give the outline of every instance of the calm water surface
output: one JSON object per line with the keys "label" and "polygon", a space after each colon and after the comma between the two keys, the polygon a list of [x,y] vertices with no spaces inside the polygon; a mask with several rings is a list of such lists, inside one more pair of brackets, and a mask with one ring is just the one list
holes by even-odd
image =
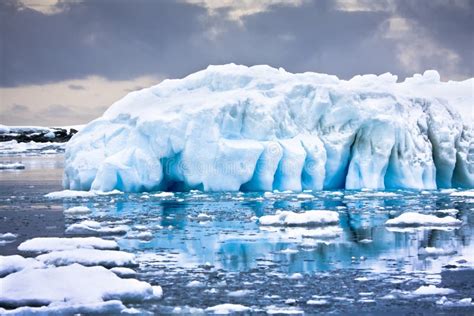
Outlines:
{"label": "calm water surface", "polygon": [[[117,239],[122,250],[136,253],[139,263],[139,278],[163,287],[164,295],[159,304],[139,304],[133,306],[143,311],[165,314],[176,312],[187,313],[222,303],[235,303],[252,307],[255,314],[274,311],[349,314],[369,313],[416,314],[473,314],[472,306],[438,305],[440,296],[415,297],[409,293],[423,285],[433,284],[454,289],[457,293],[447,296],[450,301],[474,297],[474,272],[462,266],[474,255],[474,198],[450,196],[451,191],[401,191],[385,192],[363,191],[331,191],[309,192],[314,198],[303,198],[294,193],[209,193],[197,192],[177,193],[172,197],[157,197],[152,193],[99,196],[92,198],[52,200],[43,197],[48,192],[60,190],[63,162],[61,154],[37,157],[1,157],[1,161],[23,161],[26,170],[0,171],[0,232],[20,233],[20,237],[14,242],[0,246],[0,254],[14,254],[20,241],[37,236],[63,236],[68,225],[87,219],[98,221],[107,226],[127,225],[129,232],[124,236],[107,236]],[[341,222],[337,225],[312,228],[263,228],[258,225],[258,217],[281,210],[300,210],[325,209],[339,212]],[[444,209],[458,209],[456,217],[464,223],[457,229],[386,229],[385,221],[407,211],[441,215]],[[64,215],[63,210],[80,204],[92,208],[92,213],[85,215]],[[442,249],[438,255],[426,254],[426,248]]]}

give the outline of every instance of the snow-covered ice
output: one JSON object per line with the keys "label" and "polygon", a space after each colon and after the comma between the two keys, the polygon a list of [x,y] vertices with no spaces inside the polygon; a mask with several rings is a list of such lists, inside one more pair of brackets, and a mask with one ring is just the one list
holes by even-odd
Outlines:
{"label": "snow-covered ice", "polygon": [[101,250],[95,249],[77,248],[79,249],[56,251],[37,256],[36,259],[46,264],[51,265],[60,266],[69,265],[73,263],[78,263],[85,266],[96,266],[98,265],[106,267],[125,267],[136,266],[135,255],[127,252],[115,250]]}
{"label": "snow-covered ice", "polygon": [[428,285],[426,286],[422,286],[412,292],[412,294],[417,295],[448,295],[456,292],[452,289],[446,288],[439,288],[434,285]]}
{"label": "snow-covered ice", "polygon": [[77,237],[71,238],[49,237],[38,237],[23,242],[18,246],[18,250],[26,252],[35,252],[39,253],[55,251],[68,250],[83,248],[105,250],[118,250],[118,243],[112,240],[107,240],[96,237]]}
{"label": "snow-covered ice", "polygon": [[357,76],[347,81],[330,75],[306,72],[295,74],[263,65],[250,67],[228,64],[208,68],[177,80],[166,80],[155,86],[131,93],[113,104],[102,116],[88,124],[67,143],[64,188],[76,190],[113,190],[130,191],[200,189],[206,191],[236,190],[240,189],[270,191],[274,189],[295,191],[343,188],[352,189],[368,188],[377,189],[411,188],[426,189],[457,187],[474,188],[473,129],[472,120],[462,118],[455,108],[460,105],[465,108],[473,105],[472,80],[441,82],[437,71],[429,71],[397,83],[397,76],[389,74]]}
{"label": "snow-covered ice", "polygon": [[58,191],[49,193],[44,196],[47,198],[53,199],[82,198],[89,198],[97,196],[121,194],[124,193],[118,190],[113,190],[105,192],[106,191],[85,191],[65,190],[61,190],[63,191]]}
{"label": "snow-covered ice", "polygon": [[275,215],[265,215],[260,217],[259,220],[260,225],[285,226],[311,226],[333,224],[337,224],[339,221],[339,215],[336,211],[318,210],[310,210],[299,213],[294,212],[290,211],[277,211]]}
{"label": "snow-covered ice", "polygon": [[86,214],[91,212],[91,211],[88,207],[84,206],[76,206],[64,210],[64,213],[69,214]]}
{"label": "snow-covered ice", "polygon": [[98,236],[117,235],[122,235],[126,234],[128,230],[128,226],[122,225],[112,227],[104,226],[99,222],[91,220],[84,220],[84,221],[77,223],[71,225],[66,228],[65,233],[71,235],[94,235]]}
{"label": "snow-covered ice", "polygon": [[0,304],[4,306],[16,307],[49,305],[54,309],[58,304],[63,308],[68,306],[96,304],[111,300],[119,300],[125,302],[142,300],[155,297],[156,290],[148,283],[132,279],[121,279],[112,272],[102,267],[86,267],[76,264],[62,267],[52,267],[41,269],[26,269],[10,274],[4,278],[0,279]]}
{"label": "snow-covered ice", "polygon": [[432,215],[424,214],[413,212],[405,212],[397,217],[392,219],[387,220],[385,224],[388,226],[452,226],[459,225],[463,222],[451,216],[439,217]]}
{"label": "snow-covered ice", "polygon": [[25,258],[19,255],[13,255],[9,256],[0,256],[0,278],[12,273],[22,270],[26,268],[39,268],[44,267],[44,264],[32,258]]}
{"label": "snow-covered ice", "polygon": [[251,309],[249,307],[239,304],[233,304],[227,303],[225,304],[221,304],[214,306],[206,308],[206,312],[214,314],[223,314],[238,313],[249,312]]}

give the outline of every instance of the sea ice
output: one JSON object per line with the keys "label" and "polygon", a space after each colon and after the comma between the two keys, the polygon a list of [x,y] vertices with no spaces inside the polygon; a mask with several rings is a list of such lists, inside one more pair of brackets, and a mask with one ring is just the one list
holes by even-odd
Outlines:
{"label": "sea ice", "polygon": [[15,170],[21,169],[25,169],[25,165],[21,163],[17,162],[13,163],[0,163],[0,170],[6,170],[11,169]]}
{"label": "sea ice", "polygon": [[429,285],[425,286],[421,286],[416,290],[412,292],[412,294],[417,295],[448,295],[456,292],[455,291],[455,290],[447,288],[439,288],[434,285]]}
{"label": "sea ice", "polygon": [[412,212],[406,212],[395,218],[387,220],[385,225],[390,226],[409,226],[413,227],[420,226],[452,226],[459,225],[463,222],[451,216],[439,217],[433,215],[423,214]]}
{"label": "sea ice", "polygon": [[259,220],[260,225],[285,226],[312,226],[332,224],[337,224],[339,221],[339,215],[337,212],[324,210],[312,210],[299,213],[288,211],[277,211],[275,215],[265,215],[260,217]]}
{"label": "sea ice", "polygon": [[25,258],[21,256],[17,255],[12,255],[10,256],[0,256],[0,278],[12,273],[22,270],[26,268],[39,268],[44,267],[44,264],[32,258]]}
{"label": "sea ice", "polygon": [[113,227],[101,226],[103,225],[99,222],[91,220],[86,220],[79,223],[72,224],[66,228],[65,233],[71,235],[96,235],[100,236],[115,235],[122,235],[126,234],[129,228],[125,225],[121,225]]}
{"label": "sea ice", "polygon": [[79,249],[56,251],[37,256],[36,259],[46,264],[51,265],[60,266],[69,265],[73,263],[78,263],[85,266],[96,266],[98,265],[111,268],[112,267],[125,267],[136,266],[135,255],[130,253],[114,250],[101,250],[95,249],[77,248]]}
{"label": "sea ice", "polygon": [[82,248],[86,248],[104,250],[118,250],[118,245],[115,241],[111,240],[107,240],[95,237],[85,237],[83,238],[79,237],[71,238],[49,237],[38,237],[25,241],[18,246],[18,250],[26,252],[35,252],[39,253],[55,251],[68,250],[72,250]]}
{"label": "sea ice", "polygon": [[41,269],[26,269],[8,275],[0,280],[0,305],[12,307],[31,306],[43,306],[54,307],[58,304],[70,306],[81,304],[87,305],[92,304],[99,304],[111,300],[119,300],[125,302],[141,301],[150,298],[154,298],[155,291],[151,285],[145,282],[132,279],[121,279],[112,272],[103,267],[87,267],[77,264],[74,264],[62,267],[52,267]]}
{"label": "sea ice", "polygon": [[249,312],[251,309],[249,307],[239,304],[233,304],[227,303],[225,304],[221,304],[214,306],[206,308],[206,312],[214,314],[221,314],[240,313]]}

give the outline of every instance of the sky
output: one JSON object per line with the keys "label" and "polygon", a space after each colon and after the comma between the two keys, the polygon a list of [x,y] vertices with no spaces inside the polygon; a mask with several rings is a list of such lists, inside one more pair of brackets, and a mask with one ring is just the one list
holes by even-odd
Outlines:
{"label": "sky", "polygon": [[213,64],[235,63],[248,65],[267,64],[294,72],[311,71],[336,75],[346,80],[358,74],[390,72],[399,76],[399,80],[428,69],[437,69],[443,80],[463,80],[474,76],[474,0],[257,0],[63,0],[0,0],[0,124],[13,125],[38,125],[59,126],[85,123],[101,115],[111,104],[131,91],[157,84],[165,78],[180,78]]}

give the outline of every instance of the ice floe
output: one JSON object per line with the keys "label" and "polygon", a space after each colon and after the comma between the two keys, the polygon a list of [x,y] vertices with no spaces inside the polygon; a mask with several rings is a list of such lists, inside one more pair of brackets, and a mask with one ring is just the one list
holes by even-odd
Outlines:
{"label": "ice floe", "polygon": [[318,210],[312,210],[299,213],[289,211],[277,211],[275,215],[265,215],[260,217],[259,220],[260,225],[279,226],[314,226],[332,224],[337,224],[339,221],[339,215],[336,211]]}
{"label": "ice floe", "polygon": [[127,252],[115,250],[104,250],[80,248],[71,250],[55,251],[38,256],[36,259],[46,264],[51,265],[60,266],[69,265],[73,263],[78,263],[85,266],[96,266],[98,265],[111,268],[112,267],[127,267],[136,266],[135,255]]}
{"label": "ice floe", "polygon": [[25,258],[19,255],[13,255],[9,256],[0,256],[0,278],[12,273],[22,270],[26,268],[39,268],[44,267],[44,264],[32,258]]}
{"label": "ice floe", "polygon": [[71,238],[49,237],[38,237],[23,242],[18,246],[18,250],[26,252],[35,252],[39,253],[66,250],[71,250],[83,248],[106,250],[114,250],[118,249],[118,243],[112,240],[107,240],[95,237],[77,237]]}
{"label": "ice floe", "polygon": [[459,225],[463,222],[451,216],[439,217],[434,215],[424,214],[413,212],[405,212],[397,217],[386,221],[385,225],[390,226],[409,226],[413,227],[420,226],[454,226]]}
{"label": "ice floe", "polygon": [[104,226],[99,222],[91,220],[84,220],[84,221],[77,223],[71,225],[66,228],[65,233],[71,235],[94,235],[98,236],[117,235],[123,235],[127,233],[129,229],[128,226],[123,225],[113,226],[115,227]]}

